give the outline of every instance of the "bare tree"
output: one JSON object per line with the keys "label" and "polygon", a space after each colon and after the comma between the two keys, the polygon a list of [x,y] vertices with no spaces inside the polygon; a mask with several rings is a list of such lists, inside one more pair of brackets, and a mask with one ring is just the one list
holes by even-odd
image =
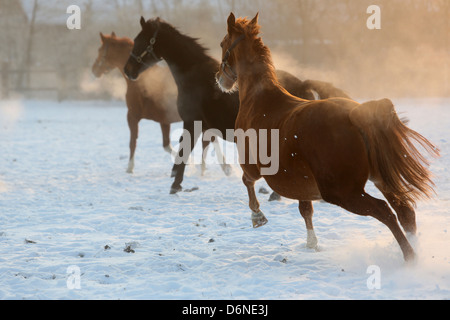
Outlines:
{"label": "bare tree", "polygon": [[25,50],[25,55],[24,62],[22,68],[20,68],[17,81],[17,87],[20,91],[24,89],[23,79],[25,75],[27,89],[30,85],[30,72],[31,66],[32,60],[31,62],[32,57],[31,56],[33,44],[33,40],[35,35],[35,28],[36,16],[38,8],[38,1],[34,0],[34,2],[31,19],[29,26],[29,31],[27,40],[27,44]]}

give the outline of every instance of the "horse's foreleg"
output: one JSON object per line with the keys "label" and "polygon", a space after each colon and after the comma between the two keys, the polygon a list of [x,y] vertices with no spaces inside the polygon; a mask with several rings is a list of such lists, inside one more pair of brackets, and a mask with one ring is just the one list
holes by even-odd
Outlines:
{"label": "horse's foreleg", "polygon": [[130,151],[129,161],[127,171],[127,173],[133,173],[134,167],[134,159],[137,142],[138,136],[138,126],[139,120],[137,119],[129,113],[128,112],[127,119],[128,124],[130,131],[130,141],[129,145]]}
{"label": "horse's foreleg", "polygon": [[305,221],[307,233],[307,240],[306,247],[312,249],[317,249],[317,243],[318,243],[314,230],[312,220],[313,213],[313,209],[312,202],[310,201],[299,201],[299,208],[300,214],[301,214]]}
{"label": "horse's foreleg", "polygon": [[242,179],[242,180],[244,184],[247,188],[249,199],[249,206],[252,211],[252,215],[251,215],[253,227],[257,228],[264,225],[268,222],[267,218],[265,217],[263,213],[260,209],[260,205],[257,199],[254,186],[255,184],[255,180],[251,179],[244,173]]}
{"label": "horse's foreleg", "polygon": [[218,141],[217,137],[214,137],[212,140],[215,150],[216,156],[220,164],[222,169],[226,176],[230,176],[232,172],[231,166],[230,165],[226,163],[226,160],[219,142]]}
{"label": "horse's foreleg", "polygon": [[173,183],[171,187],[170,194],[174,194],[182,190],[181,184],[183,180],[184,173],[186,164],[198,138],[200,134],[194,130],[194,121],[190,122],[184,122],[183,127],[184,127],[183,134],[180,138],[180,148],[175,160],[176,161],[174,165],[172,170],[172,174],[175,178]]}

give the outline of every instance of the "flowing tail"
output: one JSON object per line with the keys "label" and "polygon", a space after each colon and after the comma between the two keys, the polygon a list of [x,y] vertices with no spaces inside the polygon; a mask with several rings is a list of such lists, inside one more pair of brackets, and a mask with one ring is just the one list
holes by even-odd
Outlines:
{"label": "flowing tail", "polygon": [[369,157],[371,174],[371,180],[382,183],[387,192],[394,194],[400,202],[406,202],[414,206],[417,200],[432,197],[434,184],[431,179],[431,174],[428,169],[429,163],[412,142],[414,141],[424,148],[431,156],[439,157],[439,150],[423,136],[406,126],[406,121],[400,120],[391,101],[387,99],[372,101],[361,104],[350,112],[350,120],[360,129],[364,136]]}

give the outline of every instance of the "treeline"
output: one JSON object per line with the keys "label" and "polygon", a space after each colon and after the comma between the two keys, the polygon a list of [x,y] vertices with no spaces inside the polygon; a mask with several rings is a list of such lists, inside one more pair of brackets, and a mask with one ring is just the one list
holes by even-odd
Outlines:
{"label": "treeline", "polygon": [[[55,68],[71,75],[68,79],[75,88],[83,82],[96,55],[99,42],[99,32],[109,33],[114,30],[118,35],[132,38],[140,31],[139,18],[142,14],[147,19],[158,16],[179,28],[182,32],[198,38],[216,59],[220,57],[219,43],[226,31],[226,18],[231,10],[238,16],[253,16],[259,11],[263,40],[272,49],[276,66],[292,71],[302,78],[313,78],[332,82],[356,97],[403,96],[449,96],[450,49],[449,38],[450,1],[446,0],[215,0],[107,0],[63,1],[41,0],[0,0],[0,40],[10,45],[6,48],[3,44],[0,59],[14,66]],[[70,31],[65,27],[66,7],[77,2],[82,12],[81,30]],[[370,14],[366,12],[368,7],[374,4],[380,7],[381,29],[371,30],[365,25]],[[26,19],[21,18],[21,9],[26,13]]]}

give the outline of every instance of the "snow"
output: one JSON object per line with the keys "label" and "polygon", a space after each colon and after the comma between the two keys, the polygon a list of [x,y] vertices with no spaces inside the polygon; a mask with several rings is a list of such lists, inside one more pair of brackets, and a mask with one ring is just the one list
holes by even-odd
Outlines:
{"label": "snow", "polygon": [[[320,251],[305,248],[307,233],[296,202],[286,199],[269,203],[267,194],[258,193],[261,209],[269,220],[268,224],[258,229],[252,228],[246,190],[241,181],[239,166],[233,165],[233,174],[227,178],[211,153],[205,175],[201,177],[199,165],[191,164],[187,167],[184,188],[200,187],[197,191],[169,195],[171,158],[163,149],[159,124],[149,121],[141,121],[134,174],[127,174],[129,132],[126,122],[126,109],[123,102],[62,102],[26,100],[0,101],[0,299],[389,299],[450,299],[450,251],[449,247],[450,165],[450,99],[394,99],[398,111],[410,119],[410,125],[441,148],[441,158],[432,161],[431,169],[435,175],[437,196],[432,200],[419,203],[417,211],[418,237],[412,243],[419,257],[414,265],[405,264],[399,247],[388,228],[373,219],[356,216],[334,206],[320,202],[314,203],[314,223]],[[368,184],[368,192],[379,197],[374,187]],[[256,190],[267,186],[264,181],[258,181]],[[182,124],[175,124],[172,131],[176,132]],[[235,147],[226,143],[226,149]],[[174,133],[173,144],[178,140]]]}

